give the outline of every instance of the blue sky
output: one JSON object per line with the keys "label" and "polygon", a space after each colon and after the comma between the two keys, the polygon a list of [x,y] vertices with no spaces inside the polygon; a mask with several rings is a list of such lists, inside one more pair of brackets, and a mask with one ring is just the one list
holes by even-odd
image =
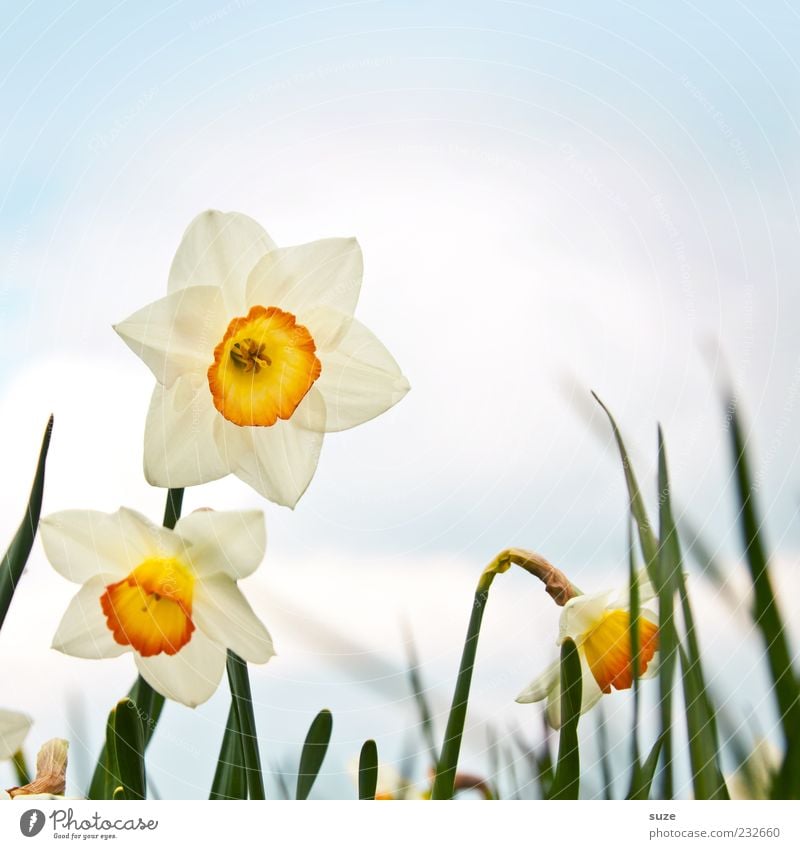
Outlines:
{"label": "blue sky", "polygon": [[[283,644],[307,662],[309,706],[326,697],[327,666],[290,626],[315,602],[313,570],[340,563],[352,598],[369,583],[375,604],[400,599],[387,620],[411,614],[428,575],[454,575],[452,619],[441,625],[441,648],[419,647],[436,682],[455,665],[473,576],[498,549],[515,544],[539,549],[587,586],[602,586],[625,565],[623,481],[601,421],[584,416],[590,386],[608,400],[632,443],[645,481],[653,471],[656,421],[665,426],[678,496],[731,563],[737,554],[723,416],[716,392],[725,372],[732,374],[750,420],[762,503],[789,582],[796,573],[800,353],[796,330],[798,302],[798,13],[789,3],[433,2],[282,3],[234,0],[230,2],[5,4],[0,29],[0,319],[0,404],[13,456],[6,459],[2,529],[10,536],[45,414],[54,408],[58,419],[46,508],[132,506],[156,516],[162,498],[141,480],[139,447],[151,382],[109,326],[163,293],[169,263],[186,224],[203,208],[239,209],[260,220],[281,245],[334,235],[358,235],[368,264],[358,315],[384,339],[410,378],[413,390],[396,410],[359,430],[329,438],[314,485],[294,514],[266,505],[272,543],[260,593],[285,592]],[[241,487],[227,481],[188,495],[189,506],[264,506]],[[518,624],[496,640],[525,639],[534,600],[510,602]],[[0,641],[0,658],[9,658],[24,634],[24,602]],[[52,578],[40,553],[30,566],[45,593]],[[397,651],[387,631],[372,648],[378,655]],[[414,589],[407,598],[392,583],[400,572]],[[291,704],[290,666],[280,691]],[[359,711],[359,697],[347,690],[346,708]],[[33,687],[22,696],[33,712],[37,697]],[[269,699],[270,675],[255,685]],[[287,576],[294,566],[311,588]],[[55,600],[41,627],[58,615]],[[333,609],[328,624],[347,624]]]}

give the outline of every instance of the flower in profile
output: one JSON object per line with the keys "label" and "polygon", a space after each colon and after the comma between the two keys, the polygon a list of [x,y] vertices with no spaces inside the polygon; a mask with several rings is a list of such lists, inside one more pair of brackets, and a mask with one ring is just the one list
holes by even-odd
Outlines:
{"label": "flower in profile", "polygon": [[33,721],[25,714],[5,709],[0,709],[0,761],[12,759],[20,750]]}
{"label": "flower in profile", "polygon": [[252,663],[266,663],[274,653],[271,638],[239,589],[236,581],[253,573],[263,559],[266,542],[263,514],[259,511],[233,512],[198,511],[179,519],[174,531],[155,525],[136,512],[125,508],[111,514],[79,510],[65,511],[43,518],[39,526],[47,559],[62,576],[82,586],[65,613],[54,638],[53,647],[66,654],[86,658],[108,658],[132,651],[140,674],[158,693],[193,707],[207,700],[216,691],[225,665],[227,648]]}
{"label": "flower in profile", "polygon": [[[581,713],[585,713],[597,703],[602,695],[610,693],[612,689],[622,690],[631,688],[633,680],[628,591],[576,595],[564,605],[560,618],[557,645],[561,645],[567,639],[573,639],[579,653],[582,671],[582,696]],[[656,613],[645,605],[654,600],[656,595],[649,581],[642,577],[639,581],[640,608],[638,621],[639,641],[638,659],[640,677],[651,677],[656,671],[656,656],[658,648],[658,618]],[[560,662],[554,662],[517,697],[517,702],[530,703],[545,700],[548,721],[556,730],[561,724]]]}
{"label": "flower in profile", "polygon": [[207,211],[195,218],[184,235],[169,273],[168,295],[138,311],[114,328],[127,344],[149,366],[158,382],[150,405],[145,432],[144,468],[148,482],[161,487],[184,487],[211,481],[233,473],[273,502],[294,507],[316,470],[324,433],[348,429],[381,414],[402,398],[410,387],[395,361],[379,340],[352,316],[359,296],[363,267],[361,251],[355,239],[328,239],[280,249],[257,223],[242,214]]}

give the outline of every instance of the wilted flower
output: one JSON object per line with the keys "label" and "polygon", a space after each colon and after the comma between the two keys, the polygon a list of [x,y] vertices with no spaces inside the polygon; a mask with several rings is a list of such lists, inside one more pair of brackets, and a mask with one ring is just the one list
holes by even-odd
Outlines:
{"label": "wilted flower", "polygon": [[[561,645],[568,638],[574,641],[580,656],[582,671],[582,695],[581,714],[595,705],[602,695],[610,693],[612,689],[622,690],[632,687],[632,662],[630,636],[630,620],[628,590],[575,596],[564,605],[560,618],[557,645]],[[658,647],[658,618],[656,613],[645,606],[657,596],[648,580],[640,578],[639,585],[640,607],[638,624],[639,636],[639,668],[641,677],[649,677],[657,671],[654,660]],[[561,710],[560,663],[555,661],[516,698],[519,703],[529,703],[547,699],[547,720],[555,729],[561,726]]]}
{"label": "wilted flower", "polygon": [[20,750],[32,723],[31,718],[24,714],[0,708],[0,761],[11,759]]}
{"label": "wilted flower", "polygon": [[0,791],[0,799],[16,798],[51,799],[63,798],[66,784],[67,756],[69,745],[65,739],[54,738],[43,745],[37,755],[36,770],[36,775],[33,780],[24,786],[11,788],[6,791]]}
{"label": "wilted flower", "polygon": [[389,352],[370,331],[352,317],[360,291],[363,266],[360,247],[354,239],[331,239],[280,249],[257,223],[242,214],[208,211],[195,218],[184,235],[170,270],[167,296],[142,309],[114,328],[152,371],[158,382],[147,417],[144,458],[145,475],[150,483],[164,487],[186,487],[235,474],[267,498],[282,505],[295,506],[316,470],[324,433],[352,428],[384,412],[404,396],[409,386]]}
{"label": "wilted flower", "polygon": [[253,573],[263,559],[266,542],[263,514],[258,511],[236,512],[198,511],[179,519],[174,531],[155,525],[136,512],[123,508],[112,514],[78,510],[59,512],[41,520],[40,527],[44,549],[53,567],[68,580],[84,585],[69,605],[54,638],[53,647],[71,656],[107,659],[132,650],[141,676],[161,694],[192,707],[204,702],[214,693],[222,675],[228,647],[250,663],[266,663],[274,653],[271,638],[237,586],[237,581]]}

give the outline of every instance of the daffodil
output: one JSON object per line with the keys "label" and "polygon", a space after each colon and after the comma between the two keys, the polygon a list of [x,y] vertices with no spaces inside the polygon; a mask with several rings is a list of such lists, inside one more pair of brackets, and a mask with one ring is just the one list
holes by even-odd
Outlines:
{"label": "daffodil", "polygon": [[39,526],[47,559],[62,576],[82,586],[64,614],[52,646],[65,654],[86,658],[108,658],[132,651],[140,674],[157,692],[192,707],[208,699],[218,686],[225,664],[227,648],[253,663],[266,663],[274,653],[270,636],[238,588],[237,581],[253,573],[263,559],[266,542],[263,514],[258,511],[234,512],[197,511],[179,519],[174,531],[155,525],[136,512],[125,508],[111,514],[80,510],[64,511],[44,518]]}
{"label": "daffodil", "polygon": [[157,381],[145,427],[144,472],[149,483],[164,487],[184,487],[211,481],[233,473],[271,501],[293,507],[305,490],[316,469],[324,433],[348,429],[387,411],[410,389],[397,364],[379,340],[353,317],[360,290],[363,266],[361,250],[355,239],[328,239],[280,249],[256,222],[241,214],[208,211],[195,218],[184,235],[170,270],[167,296],[143,308],[114,328],[152,371]]}
{"label": "daffodil", "polygon": [[11,759],[19,751],[32,724],[32,720],[25,714],[5,709],[0,709],[0,761]]}
{"label": "daffodil", "polygon": [[[561,645],[568,638],[574,641],[580,656],[582,671],[582,696],[581,713],[585,713],[595,705],[603,695],[612,691],[628,689],[632,686],[633,668],[630,635],[630,617],[628,591],[576,595],[564,605],[560,618],[557,645]],[[654,600],[656,594],[647,579],[639,579],[640,608],[638,624],[639,638],[639,670],[641,678],[655,674],[658,645],[658,616],[647,604]],[[519,703],[528,703],[546,700],[548,721],[555,729],[561,726],[560,664],[555,661],[516,698]]]}

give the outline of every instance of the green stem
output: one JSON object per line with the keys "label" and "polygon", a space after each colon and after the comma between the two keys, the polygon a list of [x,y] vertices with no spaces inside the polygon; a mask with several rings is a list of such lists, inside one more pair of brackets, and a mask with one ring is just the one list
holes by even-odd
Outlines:
{"label": "green stem", "polygon": [[246,662],[229,649],[227,663],[227,669],[231,693],[240,731],[250,798],[260,800],[265,799],[265,794],[250,684]]}
{"label": "green stem", "polygon": [[455,787],[455,779],[466,716],[472,677],[482,620],[488,598],[489,589],[496,573],[490,572],[484,574],[475,593],[472,611],[470,618],[455,689],[438,766],[432,792],[432,800],[452,799]]}
{"label": "green stem", "polygon": [[484,570],[477,585],[454,693],[432,791],[432,800],[452,799],[455,791],[456,772],[464,729],[473,671],[481,625],[490,587],[496,575],[506,572],[513,564],[521,567],[544,583],[546,591],[556,603],[563,606],[571,598],[581,593],[570,581],[541,555],[518,548],[511,548],[500,552]]}
{"label": "green stem", "polygon": [[183,487],[178,489],[168,489],[163,522],[163,526],[173,531],[181,513],[184,491]]}

